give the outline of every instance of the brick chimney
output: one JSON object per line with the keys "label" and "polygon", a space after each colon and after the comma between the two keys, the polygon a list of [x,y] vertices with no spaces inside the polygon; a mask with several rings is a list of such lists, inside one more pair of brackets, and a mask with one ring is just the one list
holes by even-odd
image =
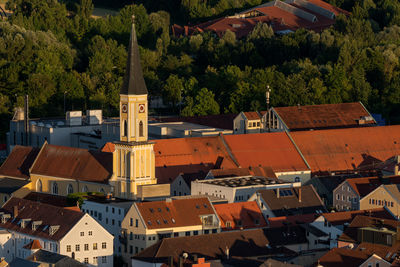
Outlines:
{"label": "brick chimney", "polygon": [[13,216],[15,219],[18,215],[18,206],[16,205],[14,206],[13,207]]}
{"label": "brick chimney", "polygon": [[281,189],[277,188],[276,195],[277,193],[277,198],[280,198],[280,191],[279,190]]}
{"label": "brick chimney", "polygon": [[298,192],[298,196],[299,202],[302,202],[302,189],[303,188],[299,187]]}

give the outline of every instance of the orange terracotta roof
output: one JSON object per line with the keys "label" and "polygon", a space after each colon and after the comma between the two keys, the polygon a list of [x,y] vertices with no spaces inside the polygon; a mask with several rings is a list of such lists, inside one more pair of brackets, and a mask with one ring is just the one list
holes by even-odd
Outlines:
{"label": "orange terracotta roof", "polygon": [[194,199],[174,199],[163,201],[158,201],[137,203],[133,204],[136,205],[148,229],[158,229],[176,227],[192,226],[197,225],[202,225],[200,215],[216,215],[212,206],[208,198],[196,198]]}
{"label": "orange terracotta roof", "polygon": [[42,247],[39,241],[40,240],[35,239],[23,247],[24,248],[30,250],[42,249]]}
{"label": "orange terracotta roof", "polygon": [[328,3],[321,0],[309,0],[307,1],[323,8],[332,12],[337,16],[341,14],[350,15],[351,13],[347,11],[340,8],[334,6]]}
{"label": "orange terracotta roof", "polygon": [[113,153],[115,150],[115,144],[111,142],[107,142],[101,149],[102,152],[106,152]]}
{"label": "orange terracotta roof", "polygon": [[353,170],[362,165],[364,160],[368,160],[369,156],[384,161],[392,156],[400,154],[400,125],[388,126],[370,127],[328,130],[306,131],[291,132],[290,134],[297,146],[300,150],[314,173],[332,171],[349,170]]}
{"label": "orange terracotta roof", "polygon": [[235,168],[237,166],[231,158],[220,136],[215,136],[213,137],[198,137],[171,139],[165,139],[155,140],[154,150],[155,154],[156,176],[158,180],[158,183],[169,183],[175,179],[180,173],[197,173],[201,171],[205,173],[214,168],[218,164],[220,168]]}
{"label": "orange terracotta roof", "polygon": [[260,120],[262,116],[261,115],[260,113],[256,112],[243,112],[247,119],[250,120]]}
{"label": "orange terracotta roof", "polygon": [[[371,255],[362,251],[345,248],[333,248],[327,253],[318,260],[319,264],[325,267],[335,267],[339,266],[354,267],[358,267],[367,260]],[[317,264],[312,265],[317,267]]]}
{"label": "orange terracotta roof", "polygon": [[268,218],[268,226],[271,228],[275,228],[282,227],[290,225],[304,224],[313,222],[316,218],[316,214],[312,213],[310,214],[302,214],[289,216],[273,217]]}
{"label": "orange terracotta roof", "polygon": [[22,178],[26,179],[29,178],[29,169],[36,158],[39,152],[38,148],[29,147],[16,145],[0,168],[0,175],[5,176],[11,177]]}
{"label": "orange terracotta roof", "polygon": [[391,184],[400,184],[400,176],[393,176],[391,177],[386,177],[382,179],[382,180],[377,177],[373,177],[357,178],[346,179],[346,181],[359,196],[363,197],[365,196],[377,188],[381,185],[383,181],[386,181]]}
{"label": "orange terracotta roof", "polygon": [[242,168],[246,168],[250,166],[270,166],[275,172],[296,171],[304,171],[309,169],[294,145],[288,136],[285,132],[278,132],[276,133],[246,134],[238,135],[227,135],[223,136],[232,153]]}
{"label": "orange terracotta roof", "polygon": [[[273,108],[286,125],[291,131],[296,130],[312,129],[337,128],[360,127],[358,121],[363,117],[370,117],[370,114],[360,102],[353,103],[328,104],[316,105],[301,106],[279,107],[275,107]],[[370,125],[377,125],[374,119],[367,121],[360,126]]]}
{"label": "orange terracotta roof", "polygon": [[35,162],[32,167],[31,172],[33,174],[51,176],[86,181],[102,183],[108,183],[108,179],[112,176],[112,153],[68,147],[45,144],[42,148]]}
{"label": "orange terracotta roof", "polygon": [[361,210],[349,211],[337,212],[325,213],[321,214],[323,217],[333,225],[342,225],[347,222],[348,223],[349,223],[358,215],[363,215],[384,219],[391,219],[391,220],[395,219],[391,213],[384,208],[375,208],[377,209]]}
{"label": "orange terracotta roof", "polygon": [[[242,202],[222,204],[218,204],[214,205],[215,210],[219,217],[221,222],[221,228],[224,230],[233,230],[242,228],[244,229],[255,228],[259,228],[266,227],[267,223],[265,220],[259,207],[255,201],[251,201],[247,202]],[[227,222],[229,222],[230,226],[227,226]]]}

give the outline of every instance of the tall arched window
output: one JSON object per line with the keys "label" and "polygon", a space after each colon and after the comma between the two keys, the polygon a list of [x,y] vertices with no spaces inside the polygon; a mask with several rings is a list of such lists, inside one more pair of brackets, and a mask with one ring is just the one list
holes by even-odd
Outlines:
{"label": "tall arched window", "polygon": [[139,123],[139,136],[142,137],[144,136],[143,129],[143,123],[141,120]]}
{"label": "tall arched window", "polygon": [[123,136],[127,136],[127,128],[128,130],[127,122],[125,119],[124,122]]}
{"label": "tall arched window", "polygon": [[74,190],[73,191],[73,187],[70,183],[67,188],[67,194],[72,194]]}
{"label": "tall arched window", "polygon": [[56,182],[53,182],[52,187],[52,193],[56,195],[58,194],[58,186]]}
{"label": "tall arched window", "polygon": [[86,186],[84,186],[82,190],[82,192],[88,192],[88,187]]}
{"label": "tall arched window", "polygon": [[42,192],[42,183],[40,179],[38,179],[36,183],[36,191],[38,192]]}

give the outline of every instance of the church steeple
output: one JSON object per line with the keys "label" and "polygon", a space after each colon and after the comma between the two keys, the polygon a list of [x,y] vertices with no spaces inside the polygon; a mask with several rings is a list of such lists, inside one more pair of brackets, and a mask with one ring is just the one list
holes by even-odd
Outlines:
{"label": "church steeple", "polygon": [[138,50],[137,38],[135,28],[135,17],[136,16],[132,15],[132,23],[130,39],[129,43],[128,52],[127,66],[124,78],[123,85],[120,91],[120,95],[143,95],[148,94],[146,85],[143,76],[142,69],[140,61],[139,48]]}

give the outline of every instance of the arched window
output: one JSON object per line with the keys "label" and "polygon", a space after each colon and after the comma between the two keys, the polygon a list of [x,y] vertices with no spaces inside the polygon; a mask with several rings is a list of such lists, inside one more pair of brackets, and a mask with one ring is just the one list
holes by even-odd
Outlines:
{"label": "arched window", "polygon": [[53,182],[52,187],[52,193],[56,195],[58,194],[58,186],[56,182]]}
{"label": "arched window", "polygon": [[73,191],[73,187],[70,183],[67,188],[67,194],[72,194],[74,190]]}
{"label": "arched window", "polygon": [[42,183],[40,179],[38,179],[36,183],[36,191],[38,192],[42,192]]}
{"label": "arched window", "polygon": [[86,186],[84,186],[82,190],[82,192],[88,192],[88,187]]}
{"label": "arched window", "polygon": [[144,136],[143,129],[143,123],[141,120],[139,123],[139,136],[142,137]]}
{"label": "arched window", "polygon": [[127,128],[128,130],[127,122],[125,119],[124,122],[123,136],[127,136]]}

